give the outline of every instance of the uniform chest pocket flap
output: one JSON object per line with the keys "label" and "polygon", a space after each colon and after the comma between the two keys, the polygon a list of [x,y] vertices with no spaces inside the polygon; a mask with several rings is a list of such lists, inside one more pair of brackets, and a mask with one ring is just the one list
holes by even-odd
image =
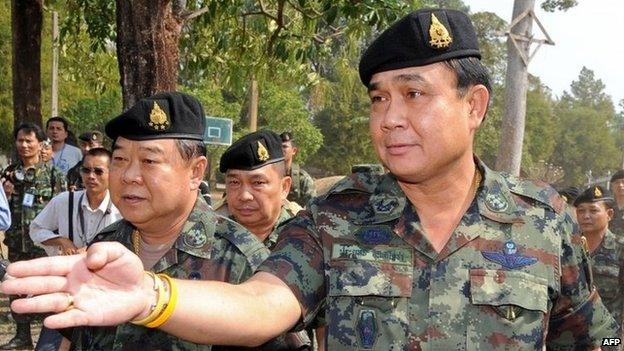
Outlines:
{"label": "uniform chest pocket flap", "polygon": [[491,306],[500,314],[507,319],[512,320],[519,316],[522,310],[526,310],[539,311],[543,313],[547,313],[548,303],[548,287],[546,279],[528,273],[517,271],[480,269],[470,269],[470,291],[472,304],[477,305],[487,305]]}
{"label": "uniform chest pocket flap", "polygon": [[409,248],[385,246],[364,247],[357,245],[351,245],[335,244],[329,271],[329,296],[371,296],[394,297],[410,297],[412,292],[413,270],[413,252]]}

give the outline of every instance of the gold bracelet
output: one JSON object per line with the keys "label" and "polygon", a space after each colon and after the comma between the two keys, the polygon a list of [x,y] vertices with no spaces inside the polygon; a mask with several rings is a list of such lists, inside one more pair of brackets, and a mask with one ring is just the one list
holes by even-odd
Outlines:
{"label": "gold bracelet", "polygon": [[151,322],[157,318],[162,312],[166,305],[165,298],[165,289],[162,280],[153,273],[146,271],[144,272],[153,279],[154,283],[154,290],[157,291],[157,302],[151,306],[149,315],[144,318],[139,320],[132,320],[131,323],[139,325],[145,325]]}
{"label": "gold bracelet", "polygon": [[150,328],[157,328],[162,325],[170,318],[173,313],[178,301],[178,291],[176,283],[172,278],[165,274],[158,274],[158,277],[161,278],[169,284],[170,289],[169,300],[161,314],[153,321],[145,325]]}

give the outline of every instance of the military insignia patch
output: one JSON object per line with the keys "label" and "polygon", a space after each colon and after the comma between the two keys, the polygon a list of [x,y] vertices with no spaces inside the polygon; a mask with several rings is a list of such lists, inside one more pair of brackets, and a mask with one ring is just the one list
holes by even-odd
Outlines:
{"label": "military insignia patch", "polygon": [[197,248],[201,247],[205,245],[207,241],[207,237],[204,234],[199,231],[192,230],[186,233],[185,233],[183,238],[184,244],[188,246],[193,248]]}
{"label": "military insignia patch", "polygon": [[383,213],[387,213],[393,210],[397,205],[396,201],[391,199],[389,200],[384,200],[382,199],[375,204],[375,208],[376,212]]}
{"label": "military insignia patch", "polygon": [[257,142],[258,144],[257,155],[259,160],[261,161],[265,161],[269,159],[269,153],[265,146],[259,141]]}
{"label": "military insignia patch", "polygon": [[443,49],[449,47],[453,40],[447,29],[432,12],[431,17],[431,24],[429,28],[429,33],[430,39],[429,43],[431,47],[438,49]]}
{"label": "military insignia patch", "polygon": [[487,194],[485,200],[486,206],[491,210],[495,212],[502,212],[506,210],[508,208],[508,204],[506,200],[502,197],[494,194]]}
{"label": "military insignia patch", "polygon": [[374,310],[365,309],[360,312],[356,327],[358,335],[359,342],[362,349],[373,349],[374,345],[376,341],[378,332],[377,328],[376,315]]}
{"label": "military insignia patch", "polygon": [[155,101],[151,112],[149,117],[150,121],[148,124],[150,127],[158,131],[167,129],[171,125],[166,114]]}
{"label": "military insignia patch", "polygon": [[493,262],[500,264],[504,268],[510,270],[515,269],[534,264],[538,261],[536,257],[525,256],[517,253],[518,250],[516,244],[512,241],[507,241],[504,247],[503,252],[490,252],[486,251],[482,252],[483,257]]}
{"label": "military insignia patch", "polygon": [[375,226],[373,227],[365,227],[358,230],[354,235],[361,243],[369,245],[375,245],[386,244],[390,242],[392,237],[392,232],[390,228],[386,226]]}

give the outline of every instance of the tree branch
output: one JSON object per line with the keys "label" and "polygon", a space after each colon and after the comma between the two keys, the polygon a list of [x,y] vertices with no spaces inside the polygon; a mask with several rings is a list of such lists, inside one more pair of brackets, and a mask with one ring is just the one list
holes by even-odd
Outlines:
{"label": "tree branch", "polygon": [[182,20],[187,21],[197,17],[209,11],[209,7],[205,7],[194,11],[189,11],[180,16]]}

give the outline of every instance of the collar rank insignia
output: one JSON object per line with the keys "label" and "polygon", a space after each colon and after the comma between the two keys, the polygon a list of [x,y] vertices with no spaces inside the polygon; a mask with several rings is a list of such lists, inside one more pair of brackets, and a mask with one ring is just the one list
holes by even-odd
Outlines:
{"label": "collar rank insignia", "polygon": [[396,205],[395,201],[391,199],[386,201],[386,200],[381,199],[383,200],[378,201],[375,206],[375,210],[380,213],[388,213],[394,209]]}
{"label": "collar rank insignia", "polygon": [[503,212],[508,209],[508,204],[506,200],[502,197],[498,195],[494,194],[487,194],[485,200],[486,205],[491,211],[498,212]]}
{"label": "collar rank insignia", "polygon": [[601,188],[595,187],[594,191],[594,195],[599,198],[603,196],[603,194],[601,190],[599,189]]}
{"label": "collar rank insignia", "polygon": [[437,49],[441,49],[449,47],[453,40],[449,33],[449,32],[433,13],[431,15],[431,24],[429,28],[429,35],[431,39],[429,43],[432,47]]}
{"label": "collar rank insignia", "polygon": [[158,131],[160,130],[164,130],[169,127],[170,123],[165,112],[164,112],[156,102],[154,102],[154,105],[150,114],[150,119],[149,126]]}
{"label": "collar rank insignia", "polygon": [[493,262],[500,264],[504,268],[508,270],[516,269],[534,264],[538,261],[536,257],[525,256],[517,253],[517,248],[516,244],[512,241],[506,241],[503,252],[488,252],[486,251],[482,252],[483,257]]}
{"label": "collar rank insignia", "polygon": [[261,161],[265,161],[269,159],[269,153],[265,146],[259,141],[257,141],[258,145],[257,154],[259,160]]}

